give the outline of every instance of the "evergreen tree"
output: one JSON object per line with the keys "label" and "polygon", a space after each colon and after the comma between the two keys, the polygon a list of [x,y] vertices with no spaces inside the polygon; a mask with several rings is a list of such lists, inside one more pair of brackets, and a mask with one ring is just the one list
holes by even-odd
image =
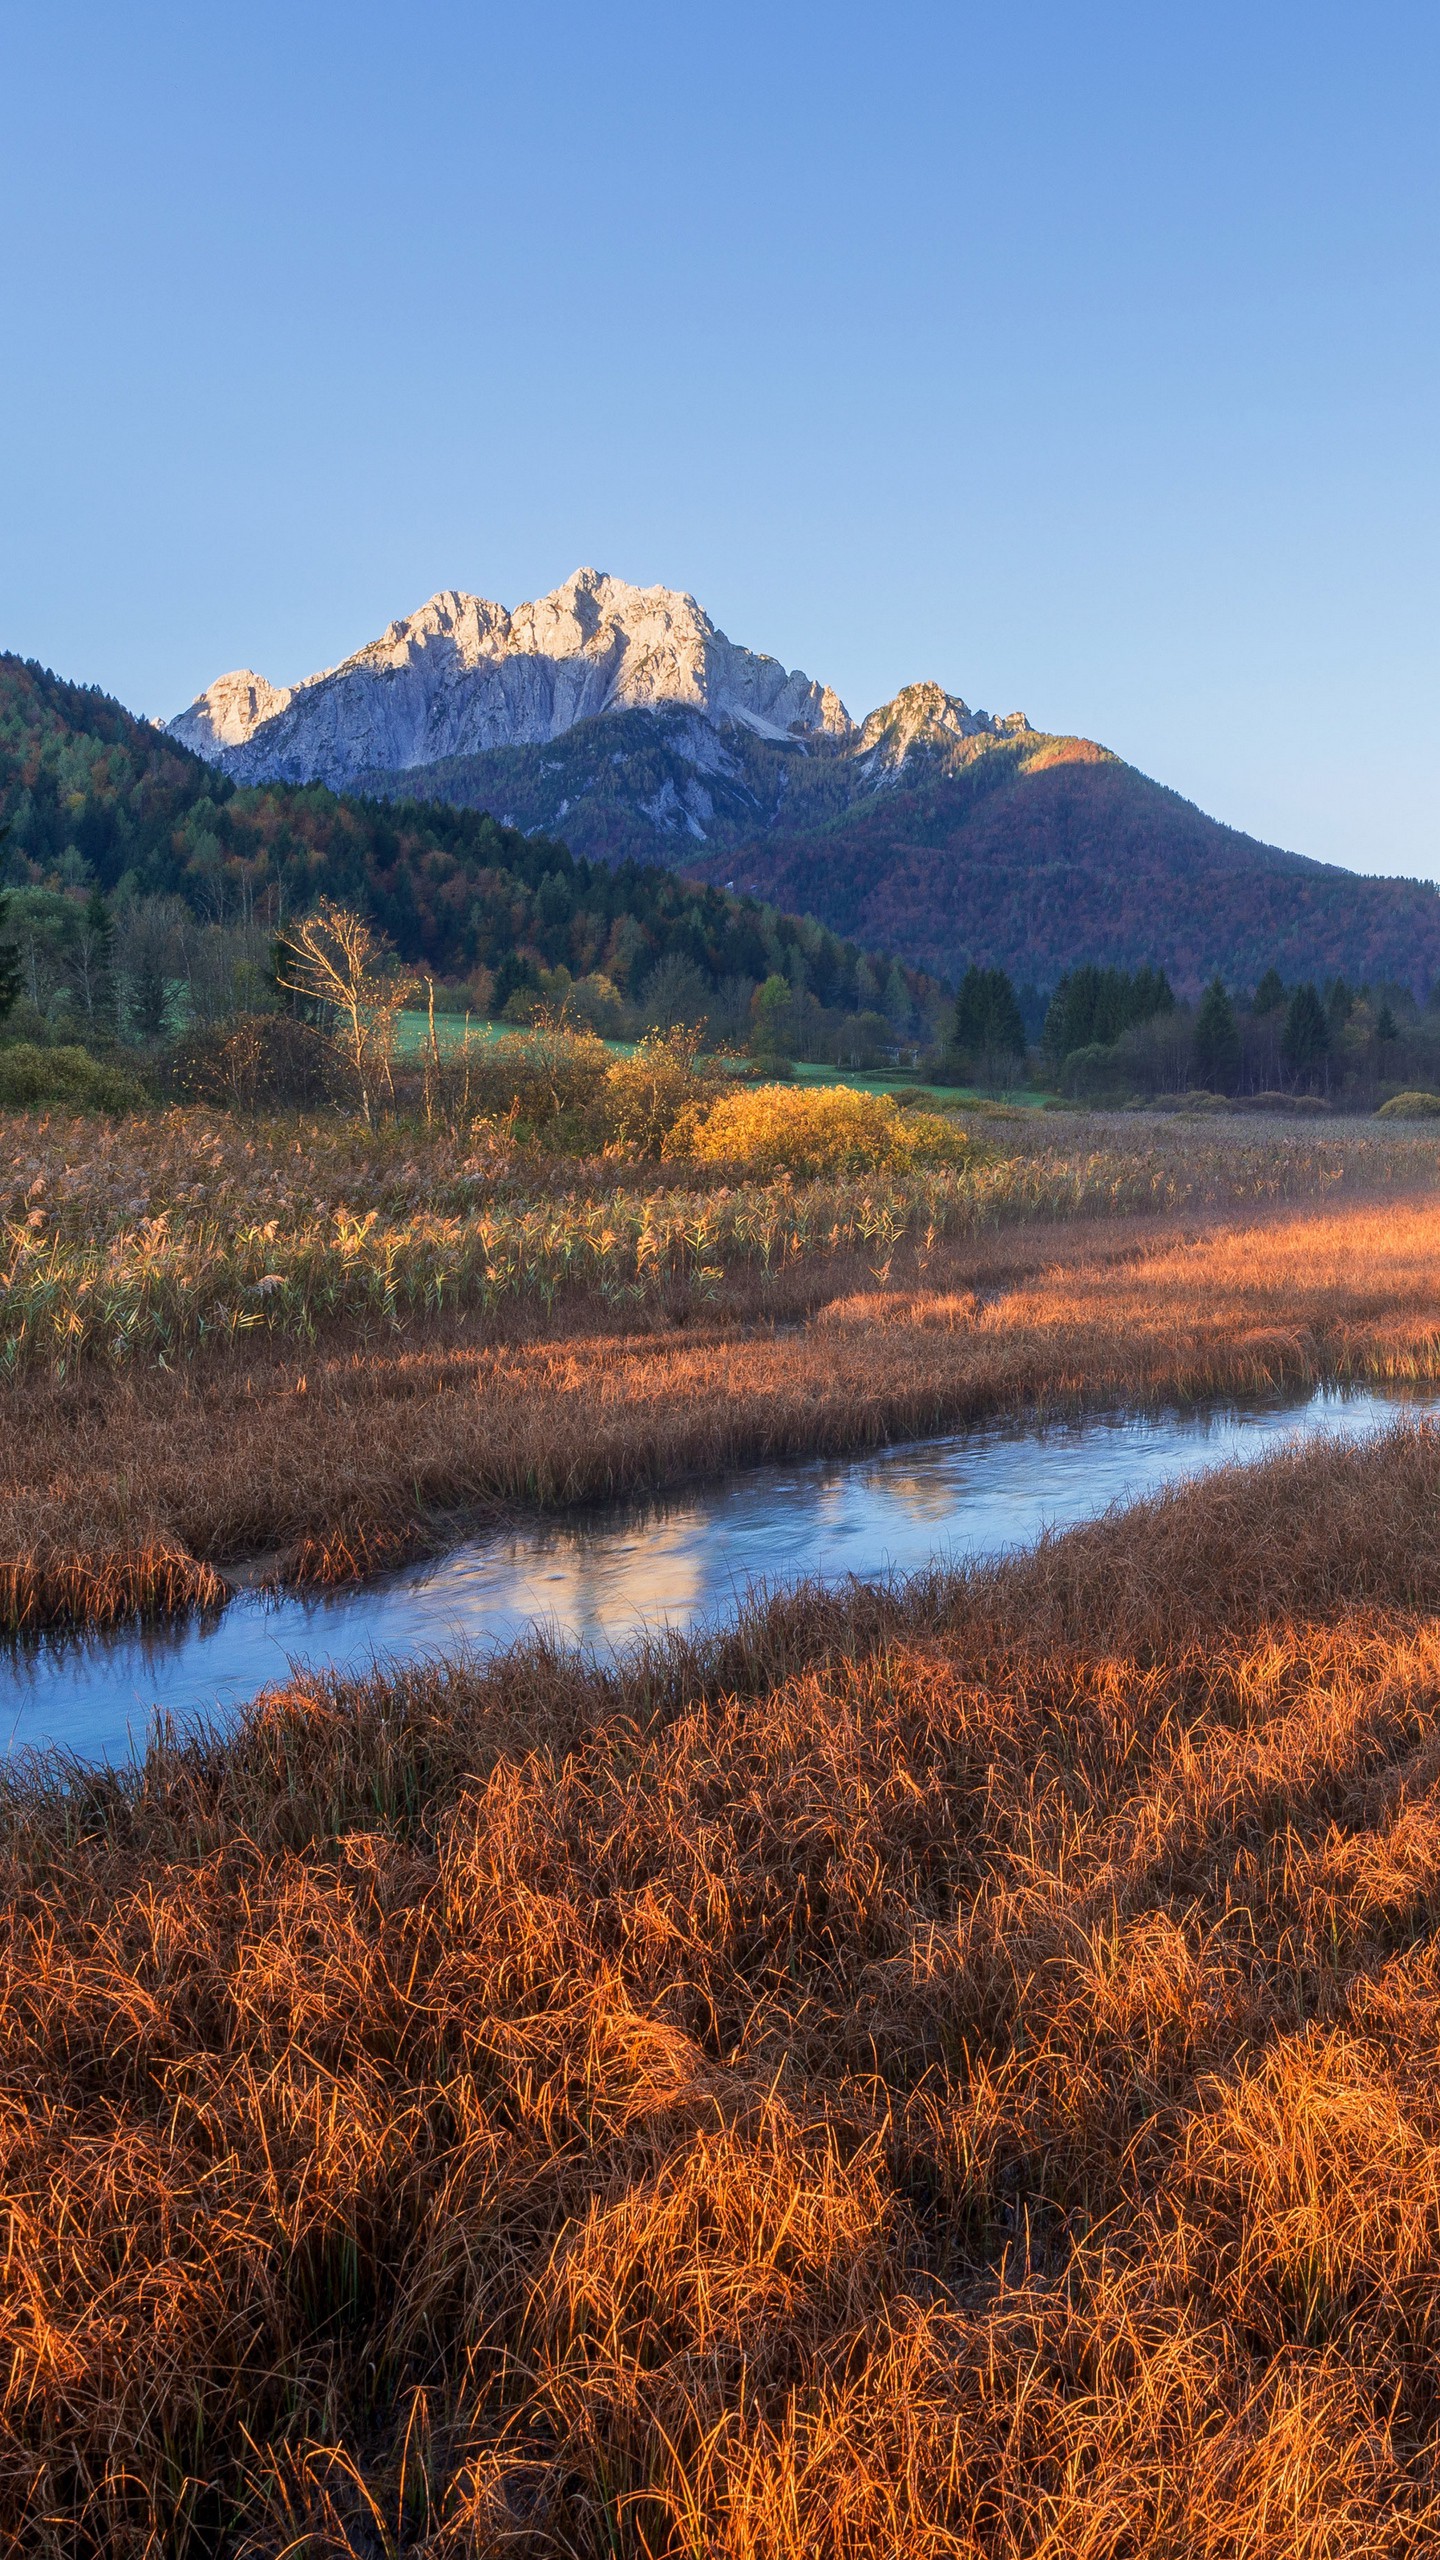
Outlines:
{"label": "evergreen tree", "polygon": [[1137,1024],[1174,1011],[1176,1000],[1166,972],[1146,966],[1136,973],[1131,983],[1129,1002],[1129,1020]]}
{"label": "evergreen tree", "polygon": [[22,985],[22,965],[18,948],[5,931],[8,894],[0,890],[0,1021],[8,1014],[19,996]]}
{"label": "evergreen tree", "polygon": [[1388,1003],[1383,1003],[1375,1023],[1375,1035],[1377,1042],[1383,1045],[1392,1043],[1399,1037],[1399,1029],[1392,1011]]}
{"label": "evergreen tree", "polygon": [[1077,1048],[1113,1044],[1124,1030],[1174,1008],[1174,995],[1164,972],[1146,966],[1132,976],[1122,971],[1087,964],[1062,978],[1046,1017],[1041,1045],[1057,1067]]}
{"label": "evergreen tree", "polygon": [[512,949],[504,954],[496,971],[490,1001],[491,1018],[501,1020],[507,1002],[517,994],[539,993],[540,981],[534,963]]}
{"label": "evergreen tree", "polygon": [[1002,969],[983,970],[973,966],[968,969],[961,984],[954,1016],[951,1045],[958,1058],[975,1061],[993,1057],[1022,1057],[1026,1046],[1024,1023],[1012,983]]}
{"label": "evergreen tree", "polygon": [[1296,987],[1288,1005],[1281,1043],[1281,1055],[1291,1072],[1308,1083],[1315,1081],[1323,1072],[1330,1048],[1330,1036],[1325,1009],[1313,983],[1307,981]]}
{"label": "evergreen tree", "polygon": [[130,1026],[135,1038],[145,1042],[155,1042],[164,1037],[169,1025],[170,986],[160,953],[147,947],[139,956],[130,980],[129,999]]}
{"label": "evergreen tree", "polygon": [[903,968],[898,960],[892,962],[885,985],[882,1008],[893,1029],[899,1034],[904,1035],[910,1029],[912,1008],[909,989]]}
{"label": "evergreen tree", "polygon": [[1273,965],[1264,975],[1256,987],[1251,1006],[1252,1016],[1264,1018],[1280,1010],[1286,1002],[1284,984]]}
{"label": "evergreen tree", "polygon": [[1195,1073],[1200,1084],[1208,1091],[1227,1094],[1234,1091],[1241,1065],[1241,1043],[1233,1005],[1218,975],[1204,993],[1196,1019],[1193,1054]]}

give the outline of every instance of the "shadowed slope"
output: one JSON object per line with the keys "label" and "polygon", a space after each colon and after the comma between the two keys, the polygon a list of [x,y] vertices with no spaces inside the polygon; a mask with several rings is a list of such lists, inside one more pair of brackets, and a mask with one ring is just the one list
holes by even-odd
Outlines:
{"label": "shadowed slope", "polygon": [[1079,959],[1128,967],[1163,961],[1179,986],[1198,987],[1218,972],[1233,986],[1252,986],[1273,965],[1289,980],[1342,973],[1353,981],[1399,981],[1423,993],[1440,970],[1440,896],[1430,884],[1365,877],[1282,852],[1211,819],[1189,802],[1082,740],[1053,740],[1028,756],[1009,746],[989,750],[970,773],[872,802],[822,829],[796,834],[785,825],[714,857],[687,858],[687,869],[798,911],[815,913],[834,930],[896,948],[909,962],[953,975],[969,961],[1049,984]]}

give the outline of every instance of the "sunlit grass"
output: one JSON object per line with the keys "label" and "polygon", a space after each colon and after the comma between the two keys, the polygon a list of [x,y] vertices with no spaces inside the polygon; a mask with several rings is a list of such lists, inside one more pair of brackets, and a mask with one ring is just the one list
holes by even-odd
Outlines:
{"label": "sunlit grass", "polygon": [[294,1687],[253,1709],[234,1740],[162,1741],[133,1774],[16,1773],[4,1802],[0,2009],[7,2218],[0,2529],[38,2555],[361,2555],[897,2560],[1361,2560],[1434,2550],[1440,2332],[1439,1829],[1440,1443],[1425,1430],[1210,1480],[992,1572],[933,1576],[903,1592],[803,1593],[695,1645],[669,1643],[602,1673],[533,1647],[500,1663]]}
{"label": "sunlit grass", "polygon": [[[454,1136],[400,1124],[372,1133],[339,1123],[240,1123],[188,1111],[125,1124],[19,1119],[8,1122],[8,1206],[0,1227],[0,1368],[164,1359],[261,1331],[309,1342],[337,1323],[380,1331],[459,1310],[493,1311],[508,1301],[635,1307],[681,1284],[700,1301],[747,1272],[775,1276],[862,1248],[880,1265],[893,1251],[1010,1222],[1279,1203],[1435,1180],[1436,1141],[1386,1130],[1340,1138],[1147,1136],[1097,1144],[1040,1130],[1020,1148],[1011,1129],[958,1165],[813,1180],[746,1180],[744,1163],[716,1168],[575,1165],[518,1152],[494,1122]],[[726,1109],[754,1107],[759,1097],[738,1096]]]}

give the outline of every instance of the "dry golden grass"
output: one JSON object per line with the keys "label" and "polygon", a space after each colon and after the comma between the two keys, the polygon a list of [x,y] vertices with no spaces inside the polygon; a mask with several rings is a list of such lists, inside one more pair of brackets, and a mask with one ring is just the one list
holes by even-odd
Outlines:
{"label": "dry golden grass", "polygon": [[1018,1223],[1263,1206],[1437,1187],[1436,1138],[1363,1125],[1319,1138],[1228,1124],[1224,1130],[1055,1128],[1036,1115],[1006,1124],[1005,1146],[970,1150],[939,1127],[957,1162],[906,1162],[925,1115],[880,1113],[897,1145],[884,1165],[856,1163],[848,1096],[794,1096],[804,1122],[819,1117],[842,1142],[827,1171],[793,1181],[766,1138],[774,1095],[738,1096],[739,1117],[756,1104],[755,1163],[661,1165],[636,1147],[582,1162],[516,1140],[514,1121],[476,1121],[464,1137],[398,1123],[373,1131],[334,1121],[237,1121],[192,1109],[107,1130],[92,1122],[0,1120],[10,1160],[0,1159],[0,1322],[0,1383],[42,1372],[167,1365],[260,1338],[392,1340],[452,1316],[485,1326],[611,1323],[676,1305],[697,1312],[758,1300],[776,1317],[802,1282],[822,1290],[828,1267],[862,1256],[878,1269],[923,1262],[937,1244]]}
{"label": "dry golden grass", "polygon": [[0,1611],[10,1625],[35,1626],[213,1601],[215,1579],[248,1558],[289,1581],[341,1580],[500,1511],[663,1485],[765,1456],[845,1450],[1033,1408],[1063,1410],[1302,1389],[1323,1378],[1406,1384],[1440,1379],[1440,1203],[1388,1202],[1182,1228],[1130,1220],[1000,1230],[891,1260],[884,1288],[862,1254],[828,1254],[697,1316],[684,1299],[627,1318],[598,1309],[556,1331],[518,1310],[480,1330],[452,1317],[398,1336],[297,1348],[267,1336],[178,1368],[28,1377],[5,1390],[6,1434],[0,1457]]}
{"label": "dry golden grass", "polygon": [[7,2211],[0,2531],[37,2554],[375,2555],[869,2560],[1369,2560],[1437,2548],[1440,2402],[1440,1438],[1424,1428],[1210,1480],[988,1572],[781,1602],[694,1647],[672,1641],[607,1676],[533,1648],[492,1666],[292,1689],[258,1704],[233,1740],[157,1747],[140,1772],[18,1777],[0,1819],[0,2077]]}

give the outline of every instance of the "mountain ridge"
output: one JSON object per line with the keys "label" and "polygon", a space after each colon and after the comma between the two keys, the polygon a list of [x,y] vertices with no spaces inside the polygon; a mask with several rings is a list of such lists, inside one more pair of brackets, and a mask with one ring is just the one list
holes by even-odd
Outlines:
{"label": "mountain ridge", "polygon": [[525,833],[558,836],[587,859],[656,862],[815,916],[832,930],[881,942],[914,966],[955,979],[971,961],[1045,983],[1078,961],[1164,964],[1185,988],[1265,970],[1393,980],[1423,993],[1440,974],[1440,895],[1430,884],[1363,876],[1260,841],[1213,818],[1089,738],[1035,730],[1021,712],[994,718],[930,681],[912,684],[856,722],[830,686],[730,641],[685,591],[641,588],[587,568],[535,603],[509,609],[447,589],[333,668],[286,689],[248,671],[221,678],[167,727],[238,783],[317,781],[379,799],[436,801],[492,814]]}
{"label": "mountain ridge", "polygon": [[774,738],[849,731],[854,725],[837,695],[796,669],[730,642],[688,594],[659,587],[644,589],[584,567],[550,594],[513,610],[461,590],[442,590],[346,659],[288,688],[275,688],[251,669],[221,677],[167,725],[168,732],[243,782],[321,780],[340,788],[367,766],[407,771],[445,756],[542,741],[612,710],[684,705],[718,725],[728,720]]}

